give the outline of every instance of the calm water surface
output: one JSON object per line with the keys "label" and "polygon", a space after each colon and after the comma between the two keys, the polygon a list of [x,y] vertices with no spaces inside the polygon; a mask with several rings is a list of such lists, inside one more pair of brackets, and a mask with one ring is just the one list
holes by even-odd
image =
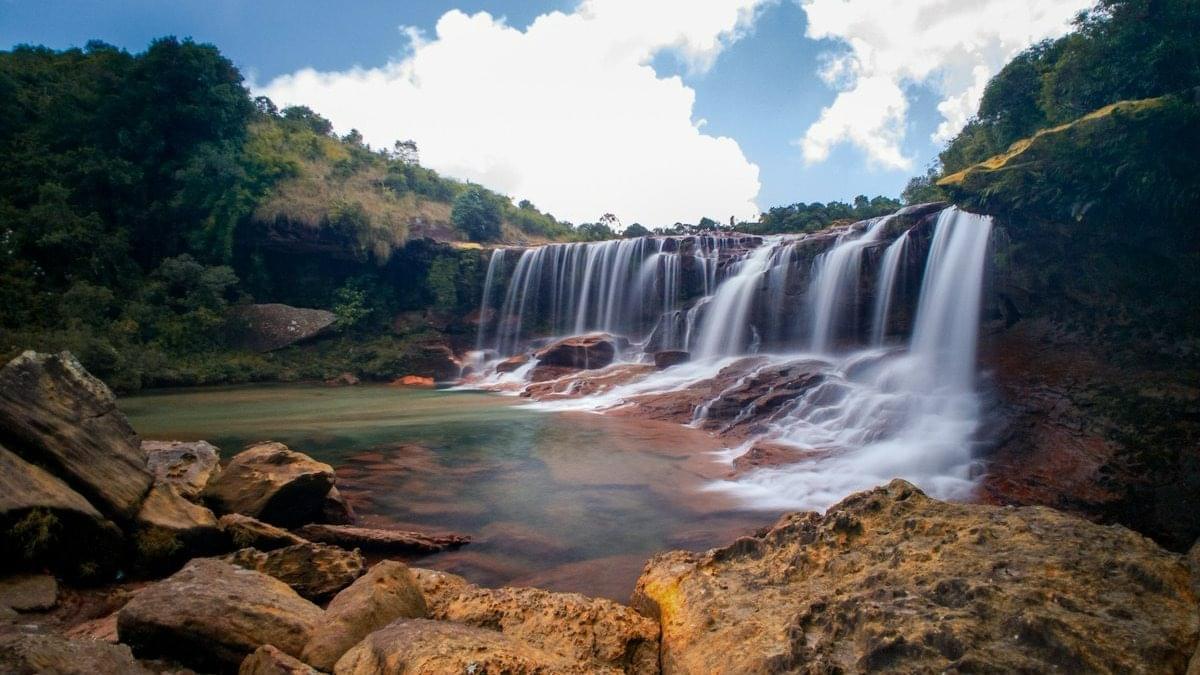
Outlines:
{"label": "calm water surface", "polygon": [[475,541],[461,550],[423,558],[416,564],[455,572],[483,585],[532,585],[627,600],[644,562],[655,552],[676,548],[699,550],[723,544],[772,522],[778,513],[744,510],[724,496],[702,490],[706,482],[729,471],[711,458],[716,443],[705,434],[675,425],[590,414],[533,411],[520,406],[518,399],[478,392],[418,390],[376,386],[333,388],[311,385],[270,385],[166,391],[123,399],[121,406],[143,438],[167,440],[207,440],[220,447],[226,459],[254,441],[276,440],[336,467],[339,486],[366,524],[432,531],[451,530],[470,534]]}

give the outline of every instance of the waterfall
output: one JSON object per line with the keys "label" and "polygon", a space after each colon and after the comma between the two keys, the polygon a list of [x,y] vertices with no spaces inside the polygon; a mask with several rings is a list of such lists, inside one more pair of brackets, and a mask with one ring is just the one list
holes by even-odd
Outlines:
{"label": "waterfall", "polygon": [[718,287],[711,301],[707,303],[701,321],[699,332],[699,340],[694,350],[698,357],[707,358],[740,353],[744,350],[748,328],[747,319],[759,279],[768,271],[771,258],[775,248],[772,243],[760,247],[732,267],[729,278]]}
{"label": "waterfall", "polygon": [[893,242],[886,250],[881,263],[874,305],[872,313],[872,332],[871,345],[876,346],[882,346],[886,334],[892,300],[903,260],[906,253],[909,235],[907,231]]}
{"label": "waterfall", "polygon": [[[816,260],[811,295],[812,335],[809,348],[814,352],[825,353],[830,350],[841,318],[841,314],[846,304],[854,305],[859,284],[862,254],[866,247],[874,243],[891,218],[891,216],[870,220],[864,232],[860,237],[849,231],[839,236],[835,246]],[[847,303],[846,294],[852,294],[851,302]]]}
{"label": "waterfall", "polygon": [[497,272],[503,265],[505,249],[499,247],[491,255],[485,277],[482,295],[479,319],[479,329],[476,344],[476,352],[481,354],[485,350],[490,299],[493,295]]}

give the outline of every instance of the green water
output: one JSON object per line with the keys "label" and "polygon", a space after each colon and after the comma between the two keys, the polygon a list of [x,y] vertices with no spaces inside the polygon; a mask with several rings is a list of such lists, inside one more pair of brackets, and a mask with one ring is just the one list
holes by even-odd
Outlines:
{"label": "green water", "polygon": [[305,385],[273,385],[159,392],[125,399],[120,403],[138,432],[150,440],[208,440],[221,448],[224,459],[254,441],[276,440],[336,467],[339,485],[366,524],[433,531],[452,530],[472,535],[474,542],[461,550],[424,558],[415,564],[449,570],[486,585],[535,585],[626,600],[644,560],[657,551],[673,548],[702,549],[721,544],[773,520],[776,514],[746,511],[703,489],[705,482],[727,470],[710,460],[711,440],[682,427],[583,413],[548,413],[522,408],[519,400],[488,393],[402,389],[380,386],[334,388]]}

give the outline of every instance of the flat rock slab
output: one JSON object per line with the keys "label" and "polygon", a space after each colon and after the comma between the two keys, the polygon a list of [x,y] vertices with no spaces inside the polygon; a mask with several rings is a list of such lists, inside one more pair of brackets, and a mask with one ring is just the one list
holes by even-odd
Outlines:
{"label": "flat rock slab", "polygon": [[183,497],[192,501],[198,500],[211,478],[219,473],[219,449],[205,441],[186,442],[180,441],[143,441],[140,445],[146,454],[148,467],[155,476],[156,482],[173,485]]}
{"label": "flat rock slab", "polygon": [[20,612],[39,611],[49,610],[56,605],[58,596],[58,585],[54,577],[47,575],[20,575],[11,577],[0,579],[0,606],[5,606]]}
{"label": "flat rock slab", "polygon": [[53,635],[36,633],[12,633],[0,635],[0,672],[15,675],[151,675],[151,671],[144,667],[135,660],[129,647],[84,639],[68,639]]}
{"label": "flat rock slab", "polygon": [[251,305],[237,308],[233,312],[234,316],[244,322],[244,329],[240,341],[246,348],[260,352],[273,351],[303,341],[313,339],[327,333],[331,330],[336,318],[332,312],[326,310],[299,308],[277,303]]}
{"label": "flat rock slab", "polygon": [[406,553],[434,553],[460,547],[470,542],[469,536],[458,534],[427,534],[415,532],[323,524],[309,524],[297,529],[295,533],[307,540],[332,544],[346,548],[359,548],[372,551]]}
{"label": "flat rock slab", "polygon": [[262,551],[268,551],[283,547],[306,543],[305,539],[283,529],[241,514],[226,514],[220,518],[218,522],[220,527],[236,548],[252,548]]}

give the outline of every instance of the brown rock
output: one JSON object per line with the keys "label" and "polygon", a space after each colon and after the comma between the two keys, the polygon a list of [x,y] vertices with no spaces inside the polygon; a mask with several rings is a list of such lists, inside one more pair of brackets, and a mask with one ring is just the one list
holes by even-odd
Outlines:
{"label": "brown rock", "polygon": [[391,383],[392,386],[418,388],[434,388],[436,385],[435,378],[416,375],[406,375],[395,379]]}
{"label": "brown rock", "polygon": [[760,442],[755,444],[747,451],[733,460],[734,469],[728,476],[732,478],[738,477],[756,469],[765,468],[773,468],[795,463],[813,455],[813,451],[807,451],[786,444],[771,442]]}
{"label": "brown rock", "polygon": [[135,519],[134,545],[138,565],[145,571],[162,569],[166,567],[175,566],[193,557],[212,554],[224,549],[226,540],[215,516],[209,509],[186,500],[169,484],[156,484],[148,495]]}
{"label": "brown rock", "polygon": [[258,304],[236,308],[232,314],[243,322],[244,328],[239,340],[243,346],[253,351],[264,352],[276,350],[296,343],[317,338],[331,331],[336,318],[333,313],[325,310],[298,308],[280,304]]}
{"label": "brown rock", "polygon": [[1125,528],[1100,526],[1045,508],[1004,508],[946,503],[930,499],[910,484],[900,480],[848,498],[825,513],[788,514],[762,536],[742,538],[729,547],[698,555],[679,551],[658,555],[648,563],[634,595],[634,606],[661,620],[663,673],[830,672],[970,672],[1179,672],[1185,668],[1198,640],[1194,598],[1180,558]]}
{"label": "brown rock", "polygon": [[591,369],[602,368],[611,364],[616,354],[616,346],[613,336],[602,333],[590,334],[570,337],[557,341],[537,351],[534,355],[540,366],[549,366],[579,369]]}
{"label": "brown rock", "polygon": [[348,525],[353,524],[356,520],[356,516],[352,508],[335,486],[326,495],[323,500],[319,522],[327,524]]}
{"label": "brown rock", "polygon": [[268,551],[287,546],[305,543],[306,540],[288,531],[260,521],[251,517],[239,514],[228,514],[221,517],[218,522],[221,527],[236,548],[253,548],[262,551]]}
{"label": "brown rock", "polygon": [[123,543],[121,531],[97,511],[85,498],[68,487],[64,482],[40,468],[23,460],[0,445],[0,568],[21,569],[48,568],[59,574],[75,579],[102,579],[112,574],[117,568]]}
{"label": "brown rock", "polygon": [[532,382],[521,392],[520,396],[540,400],[550,400],[564,398],[577,398],[599,394],[618,386],[638,380],[655,370],[654,366],[647,364],[626,363],[613,365],[603,369],[582,371],[571,370],[566,374],[544,381],[539,380],[549,371],[561,370],[557,368],[541,366],[535,368],[531,376]]}
{"label": "brown rock", "polygon": [[319,672],[308,665],[270,645],[264,645],[243,660],[238,671],[238,675],[319,675]]}
{"label": "brown rock", "polygon": [[352,373],[344,372],[339,375],[325,380],[325,384],[329,386],[354,386],[360,384],[360,379]]}
{"label": "brown rock", "polygon": [[532,647],[498,632],[464,625],[418,619],[401,619],[370,635],[344,655],[337,663],[334,670],[335,675],[460,675],[467,673],[482,675],[523,675],[580,674],[593,672],[582,665],[568,662],[557,656]]}
{"label": "brown rock", "polygon": [[1193,545],[1187,555],[1187,559],[1192,575],[1193,593],[1200,598],[1200,540],[1197,543]]}
{"label": "brown rock", "polygon": [[54,577],[47,575],[18,575],[11,577],[0,579],[0,606],[4,606],[20,612],[37,611],[44,611],[53,608],[57,602],[58,594],[58,586]]}
{"label": "brown rock", "polygon": [[242,568],[256,570],[286,583],[301,596],[315,602],[324,602],[349,585],[363,574],[365,564],[361,554],[333,546],[305,542],[265,552],[249,548],[240,550],[222,559]]}
{"label": "brown rock", "polygon": [[565,366],[553,366],[537,365],[529,372],[529,381],[535,383],[547,382],[565,377],[579,372],[579,369]]}
{"label": "brown rock", "polygon": [[364,550],[396,552],[423,553],[433,553],[455,548],[469,543],[470,538],[464,535],[450,533],[433,535],[415,532],[312,523],[296,529],[296,534],[310,541],[332,544],[346,548],[360,548]]}
{"label": "brown rock", "polygon": [[152,675],[149,671],[135,660],[128,646],[108,644],[100,641],[67,639],[55,635],[36,633],[12,633],[0,635],[0,671],[8,675]]}
{"label": "brown rock", "polygon": [[520,354],[505,359],[499,362],[495,367],[496,373],[507,373],[515,371],[529,362],[529,356],[525,354]]}
{"label": "brown rock", "polygon": [[660,370],[684,363],[690,361],[690,352],[679,350],[663,350],[654,353],[654,365]]}
{"label": "brown rock", "polygon": [[298,656],[310,631],[321,621],[323,614],[319,608],[298,595],[284,583],[262,573],[241,568],[216,559],[196,559],[172,576],[141,591],[118,614],[118,632],[121,642],[130,645],[139,657],[167,657],[197,669],[232,670],[260,646],[270,644],[291,655]]}
{"label": "brown rock", "polygon": [[219,449],[205,441],[186,442],[178,441],[148,441],[142,440],[141,446],[146,455],[148,468],[155,475],[155,482],[173,485],[182,497],[192,501],[198,501],[204,489],[213,476],[219,473]]}
{"label": "brown rock", "polygon": [[121,519],[131,519],[153,483],[138,437],[116,406],[113,394],[103,383],[91,376],[69,352],[52,355],[26,351],[0,369],[0,443],[27,460],[47,468],[108,515]]}
{"label": "brown rock", "polygon": [[465,578],[451,573],[430,569],[413,567],[409,569],[413,575],[426,603],[427,610],[430,615],[443,614],[450,600],[464,590],[472,586]]}
{"label": "brown rock", "polygon": [[326,495],[333,486],[335,479],[332,467],[289,449],[281,443],[267,442],[252,446],[234,457],[222,473],[210,482],[204,492],[204,498],[218,513],[241,513],[269,523],[290,527],[311,521],[319,517]]}
{"label": "brown rock", "polygon": [[315,628],[303,653],[303,660],[323,670],[331,671],[340,657],[370,634],[401,618],[424,618],[427,614],[425,600],[414,576],[404,564],[394,561],[383,561],[372,567],[367,573],[335,596],[326,609],[324,620]]}

